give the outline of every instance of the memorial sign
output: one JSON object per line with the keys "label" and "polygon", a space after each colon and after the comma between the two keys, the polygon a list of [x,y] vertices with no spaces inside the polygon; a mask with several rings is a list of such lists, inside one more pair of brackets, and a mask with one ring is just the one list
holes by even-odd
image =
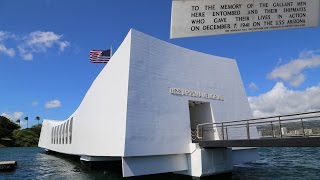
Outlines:
{"label": "memorial sign", "polygon": [[272,30],[293,28],[312,27],[319,26],[320,6],[319,0],[173,0],[172,4],[171,27],[171,38],[198,36],[235,33]]}

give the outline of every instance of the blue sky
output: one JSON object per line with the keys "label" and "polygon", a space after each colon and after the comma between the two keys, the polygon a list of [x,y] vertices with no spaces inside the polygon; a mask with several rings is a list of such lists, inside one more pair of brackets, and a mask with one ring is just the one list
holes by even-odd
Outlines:
{"label": "blue sky", "polygon": [[254,115],[258,116],[316,110],[320,110],[320,28],[309,28],[262,32],[174,39],[169,39],[171,8],[171,0],[141,0],[137,1],[127,0],[71,0],[67,1],[39,0],[20,1],[16,0],[1,0],[0,5],[0,66],[0,114],[16,118],[30,117],[29,124],[35,124],[35,116],[52,119],[65,119],[77,108],[86,92],[94,79],[105,65],[99,64],[91,64],[88,60],[88,52],[92,49],[117,48],[131,27],[163,40],[180,46],[214,55],[232,58],[236,59],[242,76],[243,81]]}

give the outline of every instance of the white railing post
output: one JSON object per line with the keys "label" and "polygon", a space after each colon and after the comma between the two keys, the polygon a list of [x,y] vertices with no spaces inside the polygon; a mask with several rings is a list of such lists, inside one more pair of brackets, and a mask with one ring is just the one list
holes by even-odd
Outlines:
{"label": "white railing post", "polygon": [[222,136],[222,140],[226,139],[224,137],[224,123],[221,123]]}
{"label": "white railing post", "polygon": [[[202,126],[198,124],[196,130],[196,132],[197,130],[196,135],[199,140],[202,140],[202,134],[203,136],[202,131]],[[200,132],[201,130],[201,134],[200,136]]]}
{"label": "white railing post", "polygon": [[249,126],[249,122],[248,120],[246,124],[247,134],[247,139],[250,139],[250,131]]}

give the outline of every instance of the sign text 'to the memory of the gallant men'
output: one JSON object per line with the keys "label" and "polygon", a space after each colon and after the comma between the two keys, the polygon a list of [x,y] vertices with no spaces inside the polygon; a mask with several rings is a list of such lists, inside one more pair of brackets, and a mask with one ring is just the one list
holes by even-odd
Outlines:
{"label": "sign text 'to the memory of the gallant men'", "polygon": [[222,34],[246,32],[272,30],[293,28],[312,27],[319,26],[320,6],[319,0],[173,0],[172,5],[171,30],[171,38],[187,37]]}

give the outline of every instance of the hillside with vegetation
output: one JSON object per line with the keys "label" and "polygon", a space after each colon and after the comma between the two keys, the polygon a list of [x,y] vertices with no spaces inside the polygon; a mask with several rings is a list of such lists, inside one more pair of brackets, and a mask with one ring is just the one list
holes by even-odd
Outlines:
{"label": "hillside with vegetation", "polygon": [[21,129],[20,125],[17,124],[11,121],[7,118],[3,116],[0,116],[0,147],[5,147],[3,146],[10,147],[30,147],[37,146],[38,144],[40,134],[41,130],[41,126],[40,124],[30,127],[32,128]]}

